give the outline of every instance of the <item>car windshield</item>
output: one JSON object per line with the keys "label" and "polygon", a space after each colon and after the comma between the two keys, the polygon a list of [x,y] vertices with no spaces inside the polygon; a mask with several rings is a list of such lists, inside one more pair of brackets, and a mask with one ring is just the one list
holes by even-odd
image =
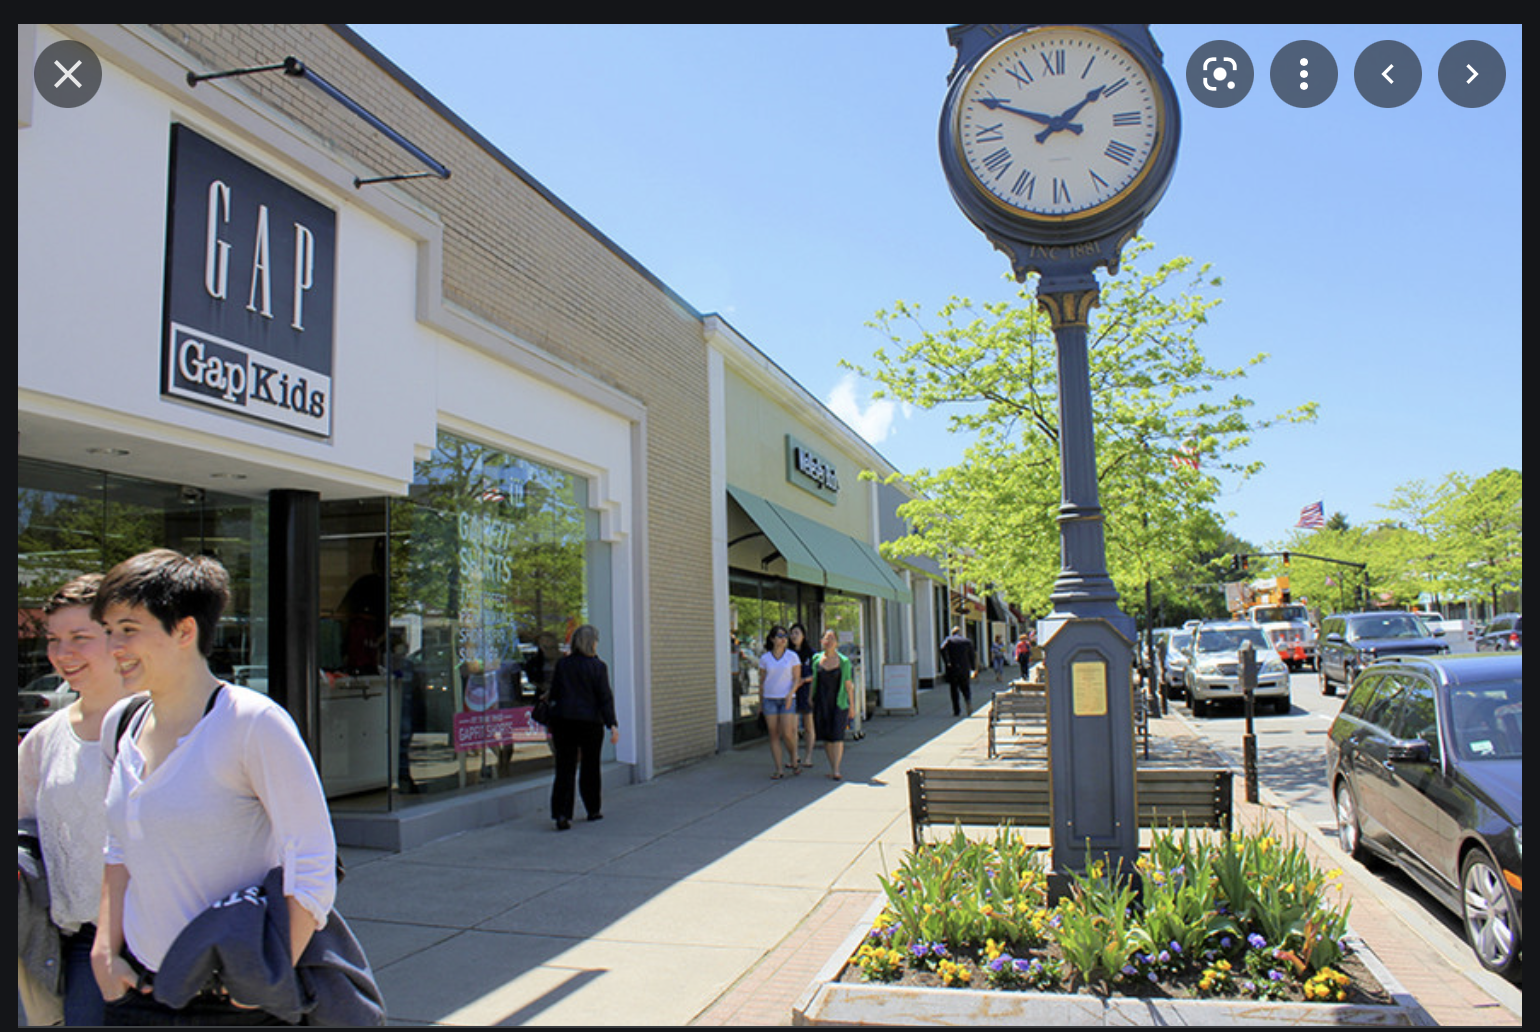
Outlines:
{"label": "car windshield", "polygon": [[1401,613],[1357,618],[1349,621],[1349,640],[1401,638],[1420,638],[1429,637],[1430,633],[1418,618],[1410,614]]}
{"label": "car windshield", "polygon": [[1243,642],[1250,641],[1258,651],[1271,648],[1258,627],[1243,627],[1200,629],[1197,638],[1197,651],[1205,653],[1237,652]]}
{"label": "car windshield", "polygon": [[1190,645],[1192,638],[1191,633],[1175,632],[1170,636],[1168,648],[1171,651],[1183,652]]}
{"label": "car windshield", "polygon": [[1253,619],[1257,622],[1302,622],[1308,619],[1305,607],[1292,605],[1284,606],[1258,607],[1252,611]]}
{"label": "car windshield", "polygon": [[1465,760],[1516,759],[1521,757],[1522,737],[1522,684],[1519,679],[1506,682],[1495,682],[1451,689],[1448,700],[1452,743],[1458,755]]}

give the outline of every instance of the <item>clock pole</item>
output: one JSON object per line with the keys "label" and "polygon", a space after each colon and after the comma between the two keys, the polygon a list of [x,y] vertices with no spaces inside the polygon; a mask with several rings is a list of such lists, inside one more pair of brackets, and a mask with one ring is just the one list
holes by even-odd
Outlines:
{"label": "clock pole", "polygon": [[1059,407],[1061,569],[1052,591],[1053,611],[1039,624],[1047,671],[1053,866],[1058,873],[1085,869],[1100,857],[1132,877],[1138,850],[1132,683],[1134,621],[1118,609],[1118,593],[1107,571],[1103,515],[1099,502],[1088,354],[1088,319],[1099,293],[1095,269],[1117,273],[1121,249],[1161,199],[1174,167],[1180,128],[1177,98],[1148,25],[1028,25],[956,25],[948,33],[957,54],[938,136],[943,169],[958,206],[997,248],[1008,255],[1018,281],[1038,272],[1037,302],[1049,316],[1056,339]]}
{"label": "clock pole", "polygon": [[1037,299],[1053,326],[1057,353],[1061,502],[1058,517],[1061,541],[1061,569],[1051,595],[1053,610],[1041,625],[1049,699],[1049,754],[1052,824],[1052,862],[1055,872],[1086,869],[1096,858],[1105,857],[1110,869],[1133,875],[1138,849],[1131,675],[1134,622],[1117,608],[1119,595],[1106,569],[1103,513],[1100,508],[1089,375],[1088,320],[1100,292],[1090,265],[1044,272],[1039,281]]}

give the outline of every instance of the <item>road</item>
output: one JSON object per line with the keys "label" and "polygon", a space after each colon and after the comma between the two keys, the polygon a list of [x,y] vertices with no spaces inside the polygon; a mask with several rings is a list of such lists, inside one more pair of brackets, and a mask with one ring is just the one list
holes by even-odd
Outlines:
{"label": "road", "polygon": [[[1289,714],[1261,713],[1254,718],[1258,761],[1258,779],[1264,800],[1290,807],[1295,825],[1306,825],[1334,844],[1336,839],[1335,813],[1325,781],[1324,742],[1331,723],[1341,706],[1342,694],[1330,697],[1322,695],[1317,674],[1307,672],[1291,675],[1291,708]],[[1460,920],[1390,864],[1370,863],[1368,880],[1414,932],[1460,967],[1470,970],[1470,977],[1497,1000],[1522,1015],[1521,989],[1480,969],[1465,940]],[[1183,701],[1172,701],[1170,710],[1186,719],[1186,723],[1241,770],[1245,721],[1241,707],[1209,707],[1209,716],[1194,719]],[[1236,793],[1242,793],[1242,780],[1237,778]],[[1343,855],[1344,866],[1357,864]]]}

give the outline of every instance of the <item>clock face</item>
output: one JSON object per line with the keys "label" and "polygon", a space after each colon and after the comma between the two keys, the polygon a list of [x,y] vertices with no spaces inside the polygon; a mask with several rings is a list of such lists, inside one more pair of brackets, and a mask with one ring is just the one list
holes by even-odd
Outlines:
{"label": "clock face", "polygon": [[1044,27],[1009,37],[981,58],[959,95],[953,127],[956,147],[973,181],[989,200],[1016,215],[1044,221],[1073,221],[1099,213],[1126,195],[1148,171],[1164,126],[1164,110],[1158,89],[1148,72],[1129,50],[1104,33],[1081,27]]}

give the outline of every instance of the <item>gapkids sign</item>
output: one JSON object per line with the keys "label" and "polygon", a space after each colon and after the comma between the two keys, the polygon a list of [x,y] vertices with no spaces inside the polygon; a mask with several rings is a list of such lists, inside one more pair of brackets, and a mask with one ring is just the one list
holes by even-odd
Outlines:
{"label": "gapkids sign", "polygon": [[172,126],[165,298],[165,333],[161,360],[162,394],[323,437],[331,435],[335,248],[335,212],[181,125]]}

